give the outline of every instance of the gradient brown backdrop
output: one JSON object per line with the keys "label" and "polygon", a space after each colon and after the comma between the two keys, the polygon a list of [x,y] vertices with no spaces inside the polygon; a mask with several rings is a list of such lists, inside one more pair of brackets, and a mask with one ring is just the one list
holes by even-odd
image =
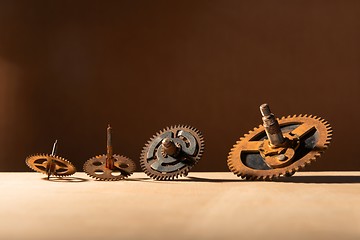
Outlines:
{"label": "gradient brown backdrop", "polygon": [[195,169],[201,171],[227,171],[226,159],[229,149],[240,136],[262,122],[258,108],[262,102],[268,102],[277,116],[301,113],[315,114],[326,118],[334,127],[334,137],[331,147],[319,161],[306,169],[313,170],[360,170],[360,162],[358,158],[360,83],[360,1],[130,1],[0,1],[0,171],[28,171],[23,159],[30,153],[50,152],[54,139],[60,139],[59,154],[74,162],[79,169],[88,158],[105,152],[105,132],[107,123],[113,124],[115,152],[129,156],[137,161],[142,147],[151,135],[165,126],[180,123],[190,124],[200,129],[206,138],[205,156]]}

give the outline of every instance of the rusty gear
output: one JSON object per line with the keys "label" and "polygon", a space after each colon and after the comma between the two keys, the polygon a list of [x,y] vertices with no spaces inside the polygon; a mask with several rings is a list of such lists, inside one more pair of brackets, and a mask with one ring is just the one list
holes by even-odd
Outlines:
{"label": "rusty gear", "polygon": [[116,181],[121,180],[128,177],[136,170],[136,166],[134,162],[130,159],[124,156],[113,154],[112,139],[112,129],[109,123],[107,130],[107,150],[106,154],[97,156],[92,158],[85,162],[83,169],[89,176],[94,178],[98,180],[107,181]]}
{"label": "rusty gear", "polygon": [[249,180],[269,180],[283,176],[290,176],[300,169],[314,161],[326,150],[330,143],[332,134],[332,129],[329,123],[322,118],[310,115],[293,115],[277,119],[282,133],[284,137],[285,142],[283,147],[271,147],[263,124],[255,128],[247,134],[240,138],[231,150],[229,154],[227,163],[230,170],[236,175]]}
{"label": "rusty gear", "polygon": [[26,158],[26,163],[29,167],[35,171],[45,174],[49,176],[64,177],[69,176],[75,173],[76,172],[76,168],[67,160],[61,157],[56,156],[47,154],[36,154],[38,155],[33,155]]}
{"label": "rusty gear", "polygon": [[200,160],[204,150],[204,140],[200,131],[190,126],[179,125],[165,128],[153,136],[145,145],[141,154],[140,161],[141,167],[146,174],[152,178],[158,180],[173,180],[181,176],[186,176],[191,168]]}
{"label": "rusty gear", "polygon": [[95,157],[94,157],[85,162],[84,166],[84,170],[89,176],[94,178],[98,180],[109,181],[114,181],[121,180],[130,176],[136,170],[136,166],[134,162],[130,159],[124,156],[117,155],[113,155],[114,163],[114,169],[110,169],[105,167],[106,163],[106,155],[100,155]]}

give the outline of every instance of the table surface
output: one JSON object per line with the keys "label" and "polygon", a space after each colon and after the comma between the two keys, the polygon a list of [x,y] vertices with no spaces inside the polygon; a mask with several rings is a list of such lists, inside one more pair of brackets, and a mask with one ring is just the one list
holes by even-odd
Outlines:
{"label": "table surface", "polygon": [[115,182],[106,182],[96,181],[88,177],[83,173],[76,173],[72,178],[45,180],[43,175],[36,173],[0,173],[0,211],[1,215],[0,239],[138,239],[173,239],[277,239],[281,238],[292,239],[360,239],[360,172],[306,172],[296,173],[293,177],[271,182],[252,182],[241,180],[231,173],[193,173],[187,177],[174,181],[153,181],[142,173],[136,173],[126,180]]}

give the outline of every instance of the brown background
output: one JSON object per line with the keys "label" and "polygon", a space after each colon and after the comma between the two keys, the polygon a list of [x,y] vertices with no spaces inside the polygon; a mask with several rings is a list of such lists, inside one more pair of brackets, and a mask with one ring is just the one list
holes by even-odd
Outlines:
{"label": "brown background", "polygon": [[334,139],[331,146],[322,159],[307,169],[314,170],[360,170],[360,163],[358,159],[359,133],[358,125],[360,96],[360,1],[129,1],[10,1],[0,1],[0,171],[28,171],[23,159],[30,153],[50,152],[53,140],[60,139],[59,154],[74,162],[79,169],[88,158],[105,152],[105,129],[108,122],[113,125],[115,151],[128,156],[137,161],[143,145],[152,134],[168,125],[182,123],[193,125],[202,131],[206,139],[206,151],[196,170],[203,171],[227,171],[226,159],[229,149],[239,137],[261,122],[258,106],[264,102],[268,102],[277,116],[300,113],[314,114],[326,118],[334,127]]}

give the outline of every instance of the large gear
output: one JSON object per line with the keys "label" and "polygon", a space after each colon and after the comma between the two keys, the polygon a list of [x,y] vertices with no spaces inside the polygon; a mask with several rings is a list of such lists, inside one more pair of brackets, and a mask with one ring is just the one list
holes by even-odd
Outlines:
{"label": "large gear", "polygon": [[98,180],[109,181],[114,181],[121,180],[128,177],[136,170],[136,166],[134,162],[130,159],[124,156],[117,155],[113,155],[114,160],[114,164],[115,168],[112,170],[105,167],[106,163],[106,155],[100,155],[92,158],[85,162],[84,167],[84,171],[90,176]]}
{"label": "large gear", "polygon": [[124,179],[128,177],[136,170],[136,166],[134,162],[130,159],[124,156],[113,154],[112,143],[112,129],[109,124],[107,131],[107,155],[101,155],[91,158],[87,161],[85,163],[83,167],[84,170],[89,176],[102,181],[116,181]]}
{"label": "large gear", "polygon": [[153,136],[145,145],[141,154],[140,161],[141,168],[147,175],[156,180],[173,180],[181,176],[186,176],[190,170],[200,159],[204,150],[204,139],[200,131],[193,127],[180,125],[165,128]]}
{"label": "large gear", "polygon": [[272,128],[276,127],[275,117],[274,120],[274,125],[270,126],[266,125],[264,120],[264,125],[255,128],[239,140],[230,151],[227,162],[230,170],[235,174],[243,178],[250,180],[269,180],[283,176],[290,176],[300,169],[314,161],[326,150],[330,143],[332,134],[332,129],[329,123],[322,118],[310,115],[294,115],[276,119],[280,130],[280,140],[275,138],[280,142],[276,147],[271,142],[269,136],[274,139],[272,133],[274,132]]}
{"label": "large gear", "polygon": [[38,154],[27,157],[25,161],[28,166],[35,171],[48,175],[48,180],[51,176],[60,177],[64,177],[69,176],[75,173],[76,169],[72,163],[71,163],[67,160],[61,157],[55,155],[57,143],[57,141],[55,141],[53,148],[52,154]]}

